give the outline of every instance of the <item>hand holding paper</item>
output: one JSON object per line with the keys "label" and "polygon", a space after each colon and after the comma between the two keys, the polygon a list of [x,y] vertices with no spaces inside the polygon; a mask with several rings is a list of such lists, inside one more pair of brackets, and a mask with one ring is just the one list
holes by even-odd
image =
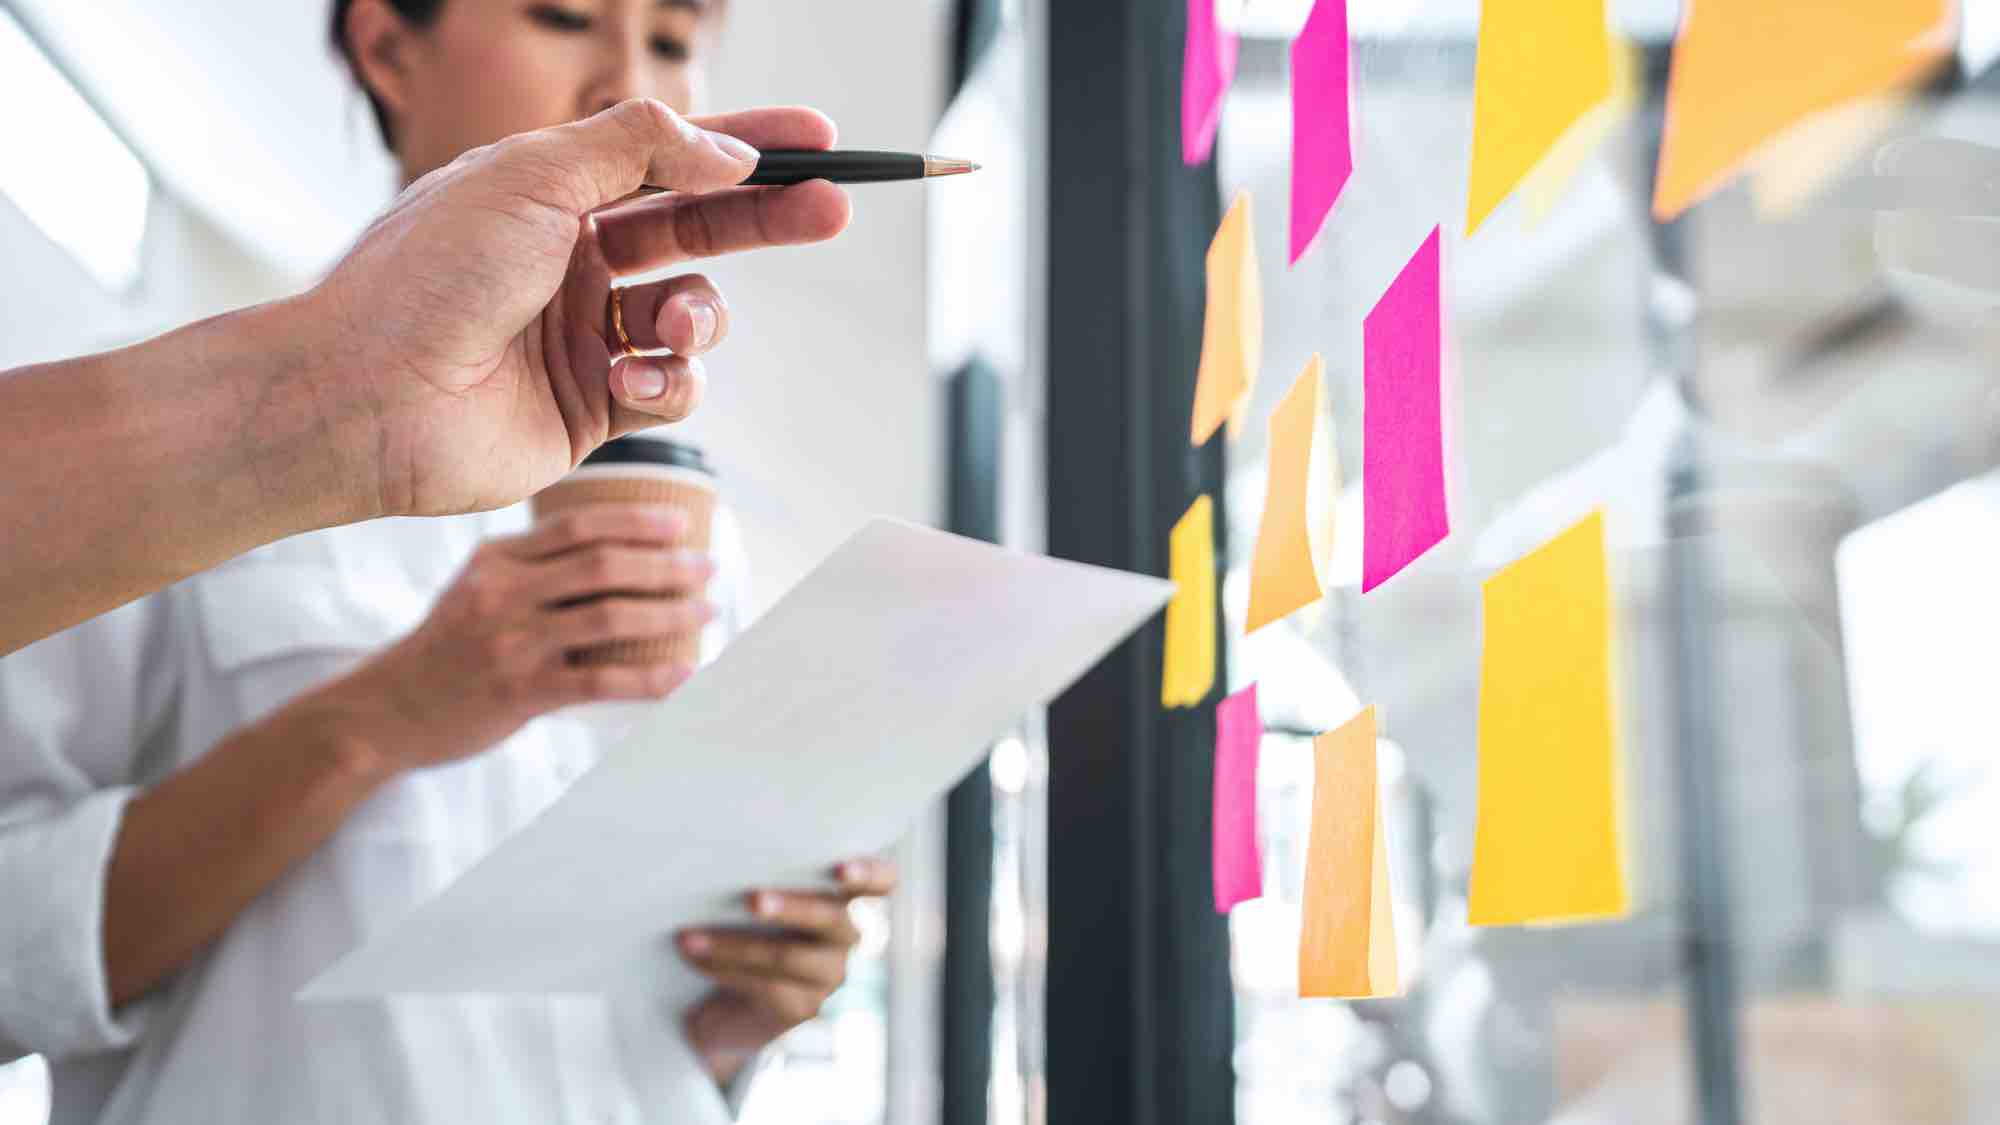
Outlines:
{"label": "hand holding paper", "polygon": [[437,897],[308,984],[306,998],[418,993],[645,992],[682,1011],[706,989],[668,942],[678,928],[742,919],[742,893],[752,887],[814,888],[835,859],[874,852],[895,840],[922,808],[979,761],[993,740],[1024,711],[1054,696],[1164,603],[1171,587],[1158,580],[1022,554],[891,521],[876,521],[858,533],[577,783],[565,797]]}

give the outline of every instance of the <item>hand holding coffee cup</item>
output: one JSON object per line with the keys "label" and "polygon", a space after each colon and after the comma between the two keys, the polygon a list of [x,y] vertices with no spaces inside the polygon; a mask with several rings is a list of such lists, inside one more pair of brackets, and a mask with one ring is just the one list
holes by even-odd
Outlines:
{"label": "hand holding coffee cup", "polygon": [[[493,746],[536,717],[578,705],[637,704],[658,700],[678,688],[694,671],[691,641],[716,614],[705,593],[715,568],[705,554],[688,546],[707,538],[694,515],[654,503],[600,502],[566,507],[525,533],[491,539],[477,550],[416,630],[360,667],[342,683],[343,698],[370,712],[386,731],[380,743],[391,750],[395,769],[423,768],[461,759]],[[594,658],[589,653],[622,653],[617,662]]]}
{"label": "hand holding coffee cup", "polygon": [[[708,558],[718,497],[715,476],[701,451],[690,445],[637,434],[605,444],[563,480],[535,495],[533,507],[538,527],[605,504],[653,504],[676,512],[684,521],[684,531],[676,547],[682,557]],[[702,658],[702,628],[698,626],[669,635],[617,639],[574,651],[570,660],[583,667],[669,665],[695,667]],[[645,591],[625,591],[624,596],[645,596]]]}

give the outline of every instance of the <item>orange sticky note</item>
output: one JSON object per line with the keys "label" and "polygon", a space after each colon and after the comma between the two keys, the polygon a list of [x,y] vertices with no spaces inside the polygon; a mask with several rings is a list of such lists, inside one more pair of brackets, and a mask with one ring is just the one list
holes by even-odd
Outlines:
{"label": "orange sticky note", "polygon": [[1952,45],[1951,0],[1688,0],[1672,63],[1653,211],[1658,219],[1669,220],[1722,187],[1765,145],[1815,113],[1853,100],[1909,88],[1949,57]]}
{"label": "orange sticky note", "polygon": [[1466,231],[1469,237],[1523,178],[1547,157],[1561,139],[1615,93],[1611,43],[1605,20],[1604,0],[1482,0],[1475,75],[1475,116],[1470,169]]}
{"label": "orange sticky note", "polygon": [[1339,491],[1338,467],[1321,404],[1324,398],[1324,363],[1315,354],[1269,419],[1267,493],[1251,568],[1251,589],[1246,632],[1256,630],[1318,600],[1322,595],[1322,576],[1329,567],[1332,547],[1334,499]]}
{"label": "orange sticky note", "polygon": [[1857,100],[1810,117],[1763,148],[1748,167],[1749,182],[1757,215],[1769,219],[1784,219],[1796,214],[1810,199],[1846,171],[1859,163],[1907,115],[1916,96],[1908,91],[1894,91],[1884,95]]}
{"label": "orange sticky note", "polygon": [[1253,228],[1251,195],[1240,191],[1221,224],[1207,254],[1207,299],[1204,333],[1190,432],[1192,445],[1204,445],[1227,420],[1232,438],[1240,434],[1262,358],[1263,311]]}
{"label": "orange sticky note", "polygon": [[1300,997],[1371,998],[1395,996],[1399,991],[1391,898],[1376,768],[1376,713],[1371,707],[1349,723],[1314,740],[1315,772],[1299,958]]}
{"label": "orange sticky note", "polygon": [[1620,770],[1616,749],[1612,697],[1613,626],[1602,513],[1596,513],[1486,581],[1483,592],[1484,640],[1478,709],[1477,805],[1468,917],[1473,925],[1544,923],[1621,917],[1629,911]]}
{"label": "orange sticky note", "polygon": [[1170,575],[1177,587],[1166,613],[1162,692],[1162,704],[1167,707],[1191,707],[1201,703],[1213,687],[1216,668],[1216,576],[1213,505],[1209,495],[1198,497],[1170,534]]}

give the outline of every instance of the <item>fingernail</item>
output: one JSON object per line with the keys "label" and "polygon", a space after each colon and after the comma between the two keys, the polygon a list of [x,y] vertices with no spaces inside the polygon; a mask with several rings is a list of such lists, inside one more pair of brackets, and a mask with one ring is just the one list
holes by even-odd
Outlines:
{"label": "fingernail", "polygon": [[719,311],[711,300],[700,298],[690,298],[685,304],[691,327],[691,350],[705,350],[714,344],[720,322]]}
{"label": "fingernail", "polygon": [[768,917],[777,913],[779,908],[779,902],[777,896],[768,892],[760,892],[755,897],[753,904],[753,911],[760,916]]}
{"label": "fingernail", "polygon": [[698,605],[698,614],[702,623],[706,624],[715,620],[718,614],[718,608],[711,602],[704,601]]}
{"label": "fingernail", "polygon": [[639,364],[627,366],[624,375],[625,387],[628,395],[635,400],[651,400],[664,395],[667,385],[667,377],[665,371],[651,365]]}
{"label": "fingernail", "polygon": [[744,163],[755,163],[761,158],[757,149],[743,141],[730,135],[713,131],[707,131],[707,136],[711,143],[729,157]]}
{"label": "fingernail", "polygon": [[710,944],[707,936],[698,932],[690,932],[682,935],[682,944],[684,951],[691,955],[703,955],[709,948]]}
{"label": "fingernail", "polygon": [[843,882],[854,882],[859,880],[861,876],[861,868],[857,862],[843,862],[837,867],[836,874],[838,879]]}

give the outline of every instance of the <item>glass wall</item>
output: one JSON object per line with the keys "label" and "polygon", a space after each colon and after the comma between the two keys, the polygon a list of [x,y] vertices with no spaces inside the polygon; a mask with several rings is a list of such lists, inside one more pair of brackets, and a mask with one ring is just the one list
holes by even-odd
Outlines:
{"label": "glass wall", "polygon": [[[1239,1119],[1250,1125],[1332,1122],[1983,1121],[2000,1111],[2000,861],[1995,860],[1991,643],[2000,615],[1991,577],[2000,561],[2000,349],[1990,292],[1941,286],[1885,260],[1889,220],[1842,201],[1844,184],[1897,135],[1956,136],[2000,148],[2000,101],[1976,73],[1996,5],[1970,0],[1963,28],[1973,77],[1942,75],[1938,92],[1833,123],[1846,147],[1767,161],[1754,178],[1662,228],[1647,211],[1671,21],[1613,5],[1648,50],[1648,101],[1539,221],[1511,202],[1470,241],[1462,238],[1477,2],[1354,2],[1356,173],[1319,244],[1295,269],[1284,269],[1290,128],[1286,43],[1305,5],[1251,5],[1241,69],[1225,118],[1218,174],[1224,194],[1254,192],[1267,312],[1266,362],[1251,417],[1263,419],[1313,351],[1325,354],[1344,482],[1337,546],[1347,583],[1316,608],[1240,640],[1265,469],[1260,426],[1230,448],[1227,614],[1232,688],[1256,680],[1268,725],[1259,785],[1267,895],[1232,916]],[[1472,929],[1465,923],[1474,798],[1481,580],[1598,506],[1607,510],[1621,635],[1619,695],[1639,905],[1625,922],[1551,929]],[[1435,224],[1444,224],[1453,537],[1409,572],[1359,597],[1360,323],[1395,270]],[[1295,998],[1300,889],[1312,787],[1311,734],[1339,725],[1363,703],[1377,704],[1404,998],[1351,1004]]]}

